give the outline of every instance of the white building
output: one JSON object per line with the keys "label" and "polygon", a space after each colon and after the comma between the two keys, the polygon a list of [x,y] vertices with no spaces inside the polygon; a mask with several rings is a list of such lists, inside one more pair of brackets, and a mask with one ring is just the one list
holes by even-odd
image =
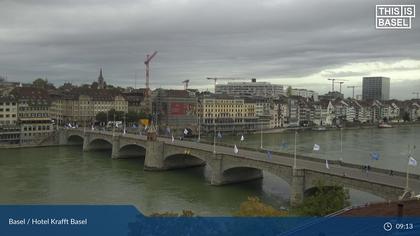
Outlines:
{"label": "white building", "polygon": [[256,82],[256,79],[252,79],[252,82],[229,82],[226,84],[217,84],[215,87],[215,94],[224,94],[232,96],[244,96],[269,97],[277,97],[280,95],[284,95],[284,86],[277,84],[273,84],[266,82]]}
{"label": "white building", "polygon": [[313,101],[318,101],[318,93],[315,92],[315,91],[304,89],[292,89],[291,91],[291,95],[294,96],[298,96],[306,98],[310,98],[311,100],[313,97]]}

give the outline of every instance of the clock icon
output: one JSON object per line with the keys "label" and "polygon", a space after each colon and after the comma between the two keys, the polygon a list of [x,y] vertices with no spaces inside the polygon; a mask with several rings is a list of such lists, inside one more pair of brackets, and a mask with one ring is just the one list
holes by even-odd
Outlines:
{"label": "clock icon", "polygon": [[393,227],[391,223],[390,222],[386,222],[383,226],[384,230],[388,232],[393,229],[391,228]]}

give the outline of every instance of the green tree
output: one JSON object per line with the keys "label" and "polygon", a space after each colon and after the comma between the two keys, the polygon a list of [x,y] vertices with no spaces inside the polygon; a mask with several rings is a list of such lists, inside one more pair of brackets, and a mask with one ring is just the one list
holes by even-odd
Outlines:
{"label": "green tree", "polygon": [[94,81],[91,85],[90,88],[93,89],[98,89],[98,85],[99,86],[98,82]]}
{"label": "green tree", "polygon": [[288,213],[285,211],[276,210],[276,209],[269,205],[262,203],[258,197],[248,197],[247,201],[242,202],[240,206],[240,210],[234,215],[239,216],[251,217],[260,216],[271,217],[276,216],[286,216]]}
{"label": "green tree", "polygon": [[292,87],[290,86],[288,86],[287,91],[287,96],[290,96],[288,97],[292,96]]}
{"label": "green tree", "polygon": [[100,122],[103,123],[101,122],[106,122],[107,120],[107,114],[104,112],[100,112],[98,113],[97,113],[96,117],[96,121]]}
{"label": "green tree", "polygon": [[38,78],[34,80],[32,84],[33,84],[34,87],[41,88],[46,88],[48,83],[48,81],[46,79]]}
{"label": "green tree", "polygon": [[412,120],[410,118],[410,114],[408,112],[404,112],[402,117],[405,122]]}
{"label": "green tree", "polygon": [[129,111],[126,115],[126,121],[129,123],[134,123],[138,122],[138,121],[140,117],[139,113],[138,113],[134,111]]}
{"label": "green tree", "polygon": [[293,210],[293,212],[299,215],[304,216],[324,216],[332,213],[342,209],[349,206],[349,195],[348,191],[341,186],[337,185],[330,186],[326,186],[322,181],[318,181],[314,189],[313,194],[304,198],[303,203]]}
{"label": "green tree", "polygon": [[110,111],[109,109],[108,116],[109,120],[112,121],[114,120],[114,114],[115,116],[115,121],[122,121],[124,118],[124,112],[122,111],[116,111],[115,109],[111,109]]}

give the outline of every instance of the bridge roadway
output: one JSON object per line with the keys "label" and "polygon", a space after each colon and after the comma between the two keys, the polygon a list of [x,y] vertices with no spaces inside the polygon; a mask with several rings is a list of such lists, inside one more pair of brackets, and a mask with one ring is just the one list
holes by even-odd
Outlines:
{"label": "bridge roadway", "polygon": [[[115,133],[103,131],[86,131],[74,129],[64,131],[64,141],[60,144],[67,144],[68,137],[76,135],[84,139],[84,150],[91,150],[87,146],[89,142],[102,138],[112,144],[114,154],[118,158],[118,151],[123,149],[122,145],[133,143],[145,148],[145,170],[163,170],[204,164],[210,166],[211,174],[209,181],[214,185],[219,185],[262,178],[262,171],[267,171],[278,176],[286,181],[291,187],[291,204],[297,204],[301,202],[307,190],[315,186],[317,180],[322,180],[327,184],[338,184],[374,194],[388,200],[394,200],[403,195],[405,191],[406,181],[405,173],[395,172],[391,176],[389,171],[373,168],[367,172],[363,170],[363,166],[333,161],[329,161],[329,170],[326,166],[325,161],[310,157],[299,156],[296,161],[296,170],[293,166],[294,160],[292,156],[273,152],[272,157],[268,158],[266,151],[254,151],[241,148],[236,155],[231,147],[218,145],[214,154],[212,144],[177,140],[176,138],[173,143],[171,138],[159,137],[157,141],[147,141],[145,136],[130,134]],[[420,192],[420,175],[410,175],[409,184],[409,196]],[[184,158],[169,158],[175,155],[182,155]],[[188,162],[187,156],[196,157],[189,159],[198,161]],[[115,145],[117,139],[119,144]]]}

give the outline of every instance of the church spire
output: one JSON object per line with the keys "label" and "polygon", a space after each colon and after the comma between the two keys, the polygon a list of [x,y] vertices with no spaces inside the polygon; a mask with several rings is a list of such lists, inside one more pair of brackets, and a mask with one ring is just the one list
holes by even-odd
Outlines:
{"label": "church spire", "polygon": [[98,78],[98,88],[100,89],[104,89],[105,87],[105,82],[103,77],[102,68],[100,68],[100,74]]}

